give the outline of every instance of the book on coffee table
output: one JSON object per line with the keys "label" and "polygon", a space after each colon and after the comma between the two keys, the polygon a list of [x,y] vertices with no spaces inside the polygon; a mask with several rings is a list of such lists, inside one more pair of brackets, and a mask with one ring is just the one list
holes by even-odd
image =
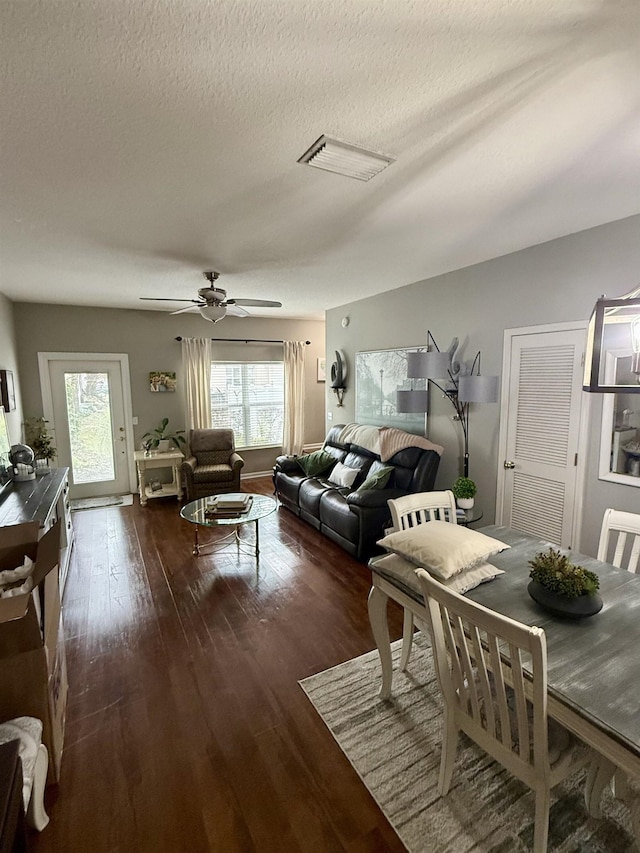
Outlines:
{"label": "book on coffee table", "polygon": [[242,499],[218,497],[213,499],[206,505],[205,512],[205,517],[232,517],[249,511],[252,501],[252,495],[247,495]]}

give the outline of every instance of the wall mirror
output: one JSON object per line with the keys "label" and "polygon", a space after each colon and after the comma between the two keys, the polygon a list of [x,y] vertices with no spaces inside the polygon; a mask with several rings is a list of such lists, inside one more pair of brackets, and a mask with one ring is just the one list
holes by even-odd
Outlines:
{"label": "wall mirror", "polygon": [[[640,396],[635,393],[622,393],[604,393],[603,399],[599,473],[600,479],[636,487],[640,487]],[[618,348],[607,352],[605,370],[608,383],[618,385],[628,385],[638,380],[632,369],[633,351]]]}

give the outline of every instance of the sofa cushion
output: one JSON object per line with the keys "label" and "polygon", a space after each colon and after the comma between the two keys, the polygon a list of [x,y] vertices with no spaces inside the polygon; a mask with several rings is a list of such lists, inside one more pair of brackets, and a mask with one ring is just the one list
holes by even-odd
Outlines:
{"label": "sofa cushion", "polygon": [[224,482],[234,479],[234,475],[233,468],[228,464],[208,464],[206,465],[200,465],[195,468],[193,474],[193,479],[194,483]]}
{"label": "sofa cushion", "polygon": [[386,466],[376,460],[372,463],[366,480],[358,487],[358,491],[364,491],[369,490],[382,489],[386,487],[394,470],[392,466]]}
{"label": "sofa cushion", "polygon": [[298,499],[301,512],[319,519],[319,507],[322,496],[328,491],[336,490],[336,487],[318,478],[309,478],[301,482]]}
{"label": "sofa cushion", "polygon": [[315,476],[324,472],[333,466],[335,462],[335,457],[330,453],[323,450],[319,450],[311,453],[299,456],[296,461],[304,473],[308,476]]}
{"label": "sofa cushion", "polygon": [[352,512],[344,495],[337,491],[327,489],[321,497],[319,508],[319,516],[322,527],[326,527],[334,531],[341,537],[354,543],[358,543],[360,520],[356,513]]}
{"label": "sofa cushion", "polygon": [[328,477],[329,482],[338,486],[350,488],[353,484],[356,478],[360,472],[360,468],[354,468],[337,461]]}

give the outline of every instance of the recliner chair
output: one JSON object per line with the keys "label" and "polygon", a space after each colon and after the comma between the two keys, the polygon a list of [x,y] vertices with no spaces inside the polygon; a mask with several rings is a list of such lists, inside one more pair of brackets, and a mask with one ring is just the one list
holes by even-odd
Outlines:
{"label": "recliner chair", "polygon": [[240,492],[240,473],[245,461],[235,450],[234,433],[232,429],[196,429],[189,432],[189,445],[191,456],[182,463],[181,467],[186,493],[187,500],[191,501],[214,494]]}

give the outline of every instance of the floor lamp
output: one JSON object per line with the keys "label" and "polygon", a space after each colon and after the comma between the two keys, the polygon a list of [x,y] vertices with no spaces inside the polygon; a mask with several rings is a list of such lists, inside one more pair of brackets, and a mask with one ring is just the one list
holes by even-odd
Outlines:
{"label": "floor lamp", "polygon": [[[453,357],[458,344],[457,338],[448,352],[441,352],[429,330],[427,346],[433,349],[408,353],[407,368],[407,379],[425,379],[439,389],[454,407],[456,414],[454,418],[461,423],[464,441],[463,472],[465,477],[469,477],[469,408],[471,403],[485,403],[496,402],[498,398],[498,376],[482,376],[480,372],[481,354],[478,350],[468,373],[463,373],[464,366],[455,361]],[[428,391],[415,389],[397,391],[397,412],[402,413],[428,412]]]}

